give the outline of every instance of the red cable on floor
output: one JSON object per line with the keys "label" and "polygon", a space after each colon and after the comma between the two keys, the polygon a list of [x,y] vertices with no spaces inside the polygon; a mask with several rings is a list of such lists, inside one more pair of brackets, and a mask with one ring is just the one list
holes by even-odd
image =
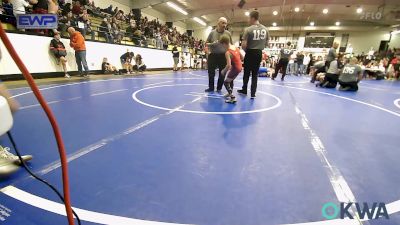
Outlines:
{"label": "red cable on floor", "polygon": [[65,202],[65,207],[69,225],[74,225],[74,220],[71,206],[69,184],[67,158],[63,141],[60,130],[58,126],[57,122],[51,110],[36,84],[32,76],[20,58],[15,50],[2,26],[2,23],[0,23],[0,37],[11,56],[27,81],[30,87],[40,104],[44,110],[51,124],[57,143],[60,157],[61,161],[62,170],[63,190]]}

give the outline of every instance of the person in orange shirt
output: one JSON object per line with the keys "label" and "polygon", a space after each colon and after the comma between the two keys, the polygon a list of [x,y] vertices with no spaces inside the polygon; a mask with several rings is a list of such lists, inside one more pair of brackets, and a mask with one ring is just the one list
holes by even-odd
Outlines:
{"label": "person in orange shirt", "polygon": [[[69,27],[68,30],[67,30],[70,36],[70,45],[75,51],[75,57],[80,77],[81,76],[88,77],[89,68],[88,67],[86,59],[86,51],[85,40],[81,33],[80,32],[75,30],[73,27]],[[84,67],[85,73],[83,73],[82,66]]]}

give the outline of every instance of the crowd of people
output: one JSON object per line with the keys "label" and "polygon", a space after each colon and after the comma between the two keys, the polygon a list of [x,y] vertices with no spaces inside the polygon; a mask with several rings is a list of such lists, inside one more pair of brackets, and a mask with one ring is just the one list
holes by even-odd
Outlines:
{"label": "crowd of people", "polygon": [[[72,27],[81,32],[84,37],[91,36],[87,38],[91,40],[96,40],[96,36],[103,38],[105,42],[121,44],[126,36],[134,45],[147,47],[151,46],[160,49],[167,49],[169,45],[178,45],[185,49],[193,49],[200,52],[204,47],[204,42],[186,33],[180,33],[176,27],[169,27],[167,23],[163,24],[158,19],[150,20],[146,17],[139,16],[133,13],[133,10],[127,13],[117,7],[110,6],[104,9],[97,7],[93,1],[85,0],[70,1],[66,0],[3,0],[0,9],[0,20],[5,23],[16,25],[16,16],[19,14],[33,13],[38,14],[57,14],[59,18],[59,25],[58,30],[63,38],[66,36],[68,27]],[[33,30],[39,34],[53,36],[56,30]],[[96,17],[102,20],[101,25],[93,25],[91,18]]]}

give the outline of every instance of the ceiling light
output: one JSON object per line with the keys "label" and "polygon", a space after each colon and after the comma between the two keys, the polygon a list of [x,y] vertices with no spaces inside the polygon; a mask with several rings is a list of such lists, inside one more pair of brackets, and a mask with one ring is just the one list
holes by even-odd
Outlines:
{"label": "ceiling light", "polygon": [[359,14],[363,12],[363,10],[360,6],[359,8],[357,8],[356,12]]}
{"label": "ceiling light", "polygon": [[245,13],[246,16],[249,16],[250,14],[249,10],[248,12],[247,10]]}
{"label": "ceiling light", "polygon": [[207,25],[204,21],[197,17],[194,17],[193,20],[202,25],[205,26]]}
{"label": "ceiling light", "polygon": [[316,23],[312,21],[311,23],[310,21],[310,26],[314,26],[315,24]]}
{"label": "ceiling light", "polygon": [[174,3],[170,2],[167,2],[167,5],[172,8],[181,13],[185,15],[188,15],[188,12],[187,12],[183,9]]}
{"label": "ceiling light", "polygon": [[207,17],[204,15],[200,17],[204,19],[207,20]]}
{"label": "ceiling light", "polygon": [[273,15],[276,15],[274,16],[278,15],[278,11],[273,11]]}
{"label": "ceiling light", "polygon": [[278,25],[276,24],[278,23],[274,22],[273,21],[272,26],[276,27]]}
{"label": "ceiling light", "polygon": [[335,23],[336,26],[340,26],[341,23],[339,21]]}
{"label": "ceiling light", "polygon": [[297,6],[294,10],[295,12],[299,12],[300,10],[299,6],[298,8]]}
{"label": "ceiling light", "polygon": [[326,14],[330,11],[327,9],[323,9],[322,13],[323,11],[323,14]]}

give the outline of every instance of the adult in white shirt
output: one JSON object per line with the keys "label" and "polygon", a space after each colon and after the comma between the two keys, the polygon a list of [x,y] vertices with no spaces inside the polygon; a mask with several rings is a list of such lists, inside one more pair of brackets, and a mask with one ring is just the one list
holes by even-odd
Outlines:
{"label": "adult in white shirt", "polygon": [[30,5],[28,1],[22,0],[11,0],[11,2],[13,6],[13,13],[16,18],[18,14],[26,14],[25,7],[29,7]]}
{"label": "adult in white shirt", "polygon": [[297,66],[298,68],[296,61],[297,56],[297,52],[295,50],[291,56],[289,61],[288,68],[288,74],[293,75],[298,75],[296,74],[298,69]]}
{"label": "adult in white shirt", "polygon": [[309,64],[311,59],[309,54],[306,54],[304,57],[303,64],[305,67],[306,69]]}

